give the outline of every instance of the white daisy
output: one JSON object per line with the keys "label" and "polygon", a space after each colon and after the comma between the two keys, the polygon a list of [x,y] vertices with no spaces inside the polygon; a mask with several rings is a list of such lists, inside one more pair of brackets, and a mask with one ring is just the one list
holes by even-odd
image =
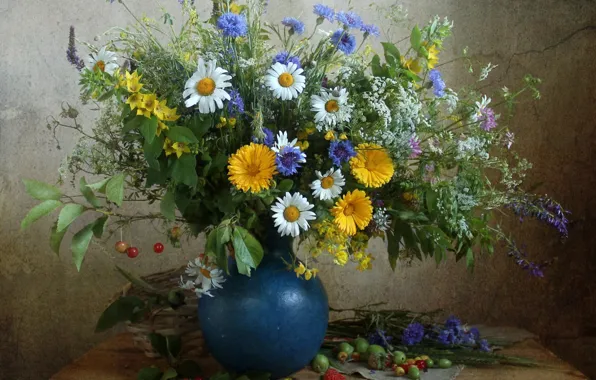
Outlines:
{"label": "white daisy", "polygon": [[290,142],[286,131],[279,131],[274,146],[270,148],[276,153],[279,154],[282,149],[287,146],[291,147],[296,146],[298,140],[296,138]]}
{"label": "white daisy", "polygon": [[106,47],[104,45],[96,54],[92,53],[88,59],[89,64],[90,63],[92,70],[105,72],[111,75],[119,68],[118,64],[116,63],[117,59],[116,53],[106,50]]}
{"label": "white daisy", "polygon": [[277,197],[277,203],[272,206],[271,209],[274,213],[273,217],[275,227],[278,227],[278,232],[283,236],[290,235],[294,237],[298,236],[301,229],[305,231],[309,229],[309,225],[308,220],[312,220],[316,219],[315,213],[309,210],[315,206],[310,204],[305,197],[298,193],[290,194],[288,191],[283,198]]}
{"label": "white daisy", "polygon": [[348,105],[348,93],[346,89],[337,87],[331,91],[323,89],[319,95],[311,95],[311,111],[316,112],[315,119],[315,123],[331,126],[335,126],[336,124],[349,121],[351,117],[352,106]]}
{"label": "white daisy", "polygon": [[318,178],[318,179],[312,182],[310,186],[313,191],[313,196],[323,200],[330,200],[339,196],[342,192],[342,188],[345,184],[345,179],[340,170],[332,168],[323,175],[320,171],[314,171]]}
{"label": "white daisy", "polygon": [[230,80],[233,78],[222,68],[216,66],[216,61],[212,60],[206,63],[202,58],[199,58],[197,70],[186,82],[183,97],[187,98],[185,102],[186,107],[190,107],[194,105],[198,104],[200,113],[212,113],[219,109],[223,109],[223,100],[230,100],[230,95],[223,89],[231,86]]}
{"label": "white daisy", "polygon": [[222,288],[222,284],[225,280],[222,270],[205,263],[199,258],[198,258],[189,262],[185,272],[189,277],[194,278],[194,281],[187,280],[185,281],[181,275],[180,282],[180,287],[184,289],[194,290],[199,298],[203,293],[212,297],[214,296],[209,292],[214,288]]}
{"label": "white daisy", "polygon": [[280,98],[283,100],[290,100],[298,97],[298,94],[304,90],[305,86],[305,76],[300,74],[304,73],[302,68],[297,68],[297,65],[291,62],[286,65],[281,63],[277,62],[268,70],[265,79],[265,84],[273,91],[276,98]]}

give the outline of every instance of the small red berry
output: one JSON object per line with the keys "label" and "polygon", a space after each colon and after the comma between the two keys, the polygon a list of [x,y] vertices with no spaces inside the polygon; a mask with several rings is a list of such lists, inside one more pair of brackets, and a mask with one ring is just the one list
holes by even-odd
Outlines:
{"label": "small red berry", "polygon": [[127,254],[129,258],[134,258],[138,256],[139,252],[138,248],[134,247],[129,247],[127,250]]}
{"label": "small red berry", "polygon": [[120,253],[126,253],[129,246],[126,242],[122,241],[118,241],[115,245],[115,250]]}
{"label": "small red berry", "polygon": [[155,243],[153,247],[154,252],[159,254],[163,252],[164,250],[164,245],[162,243],[158,242],[159,243]]}
{"label": "small red berry", "polygon": [[427,369],[427,363],[423,360],[416,360],[415,364],[419,369],[423,370]]}
{"label": "small red berry", "polygon": [[336,370],[332,368],[329,368],[325,373],[323,376],[323,380],[345,380],[345,376],[340,373]]}

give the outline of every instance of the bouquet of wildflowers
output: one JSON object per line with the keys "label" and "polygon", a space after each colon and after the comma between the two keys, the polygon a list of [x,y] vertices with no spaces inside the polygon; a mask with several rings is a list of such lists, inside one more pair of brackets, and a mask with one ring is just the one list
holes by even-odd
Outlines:
{"label": "bouquet of wildflowers", "polygon": [[[526,92],[538,99],[537,79],[527,75],[518,91],[506,89],[490,97],[471,87],[457,92],[448,87],[438,68],[440,51],[453,23],[437,17],[424,26],[415,26],[401,43],[382,42],[382,52],[375,53],[371,47],[380,36],[380,30],[351,11],[315,4],[316,25],[311,31],[294,16],[272,23],[261,20],[267,5],[265,0],[214,0],[211,15],[198,15],[191,1],[182,1],[184,20],[175,32],[171,15],[164,13],[163,23],[145,17],[126,29],[118,29],[104,46],[86,45],[91,51],[87,62],[78,56],[73,28],[67,56],[80,73],[81,99],[98,105],[101,115],[90,133],[79,126],[76,110],[66,105],[60,119],[53,119],[47,127],[55,131],[60,126],[75,129],[84,135],[61,169],[62,177],[84,173],[102,177],[96,183],[79,182],[86,204],[52,186],[26,180],[28,192],[43,202],[24,219],[23,226],[57,209],[62,209],[51,234],[51,246],[57,251],[70,224],[83,213],[96,213],[99,218],[74,234],[71,250],[79,269],[92,236],[101,237],[106,225],[119,227],[145,218],[164,223],[169,239],[176,244],[183,235],[207,234],[205,256],[190,263],[182,286],[208,295],[223,283],[229,253],[233,255],[239,272],[247,276],[258,267],[265,251],[260,243],[269,229],[296,239],[306,247],[307,256],[288,263],[288,268],[308,281],[317,275],[317,263],[328,258],[339,266],[352,265],[359,271],[371,270],[374,258],[366,249],[371,238],[383,238],[388,244],[388,265],[395,269],[397,261],[433,257],[438,263],[452,256],[472,266],[478,253],[492,253],[495,241],[504,240],[520,266],[540,276],[543,264],[532,262],[490,218],[495,209],[523,217],[534,216],[567,235],[567,213],[556,201],[524,192],[522,181],[530,164],[511,150],[515,138],[506,123],[518,98]],[[159,213],[126,215],[117,208],[132,199],[159,203]],[[494,65],[482,69],[477,83],[484,80]],[[391,22],[396,12],[383,11]]]}

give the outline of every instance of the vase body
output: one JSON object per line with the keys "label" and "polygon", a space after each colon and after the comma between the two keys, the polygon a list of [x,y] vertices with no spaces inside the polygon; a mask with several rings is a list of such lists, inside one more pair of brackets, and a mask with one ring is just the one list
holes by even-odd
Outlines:
{"label": "vase body", "polygon": [[251,371],[259,371],[271,373],[271,379],[286,377],[303,368],[317,353],[324,339],[328,321],[328,302],[325,290],[320,280],[316,277],[308,281],[297,277],[295,273],[288,269],[284,261],[290,262],[293,256],[290,238],[281,238],[276,234],[269,234],[270,238],[263,244],[265,255],[257,269],[252,271],[251,277],[238,274],[234,263],[230,267],[230,274],[223,284],[223,288],[211,292],[215,297],[204,296],[200,299],[198,309],[200,322],[207,348],[214,358],[228,370],[240,373]]}

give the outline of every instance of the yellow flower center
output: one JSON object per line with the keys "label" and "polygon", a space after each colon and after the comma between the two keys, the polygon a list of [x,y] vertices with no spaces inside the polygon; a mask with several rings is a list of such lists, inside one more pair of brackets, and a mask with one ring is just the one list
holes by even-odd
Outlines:
{"label": "yellow flower center", "polygon": [[300,215],[300,212],[296,206],[288,206],[284,211],[284,218],[289,222],[294,222],[299,219]]}
{"label": "yellow flower center", "polygon": [[278,81],[281,86],[286,88],[291,86],[294,82],[294,79],[292,75],[284,72],[278,77]]}
{"label": "yellow flower center", "polygon": [[344,209],[343,213],[344,213],[345,216],[351,216],[354,212],[354,206],[353,206],[350,204],[348,204]]}
{"label": "yellow flower center", "polygon": [[149,99],[144,101],[144,107],[147,109],[153,109],[155,106],[155,101],[151,99]]}
{"label": "yellow flower center", "polygon": [[106,65],[104,61],[100,60],[95,63],[94,70],[98,70],[103,72],[105,71],[105,67]]}
{"label": "yellow flower center", "polygon": [[330,176],[328,176],[321,179],[321,186],[323,189],[327,189],[331,188],[334,184],[334,179]]}
{"label": "yellow flower center", "polygon": [[207,96],[212,95],[214,91],[216,86],[214,80],[210,78],[203,78],[197,83],[196,88],[198,93],[203,96]]}
{"label": "yellow flower center", "polygon": [[205,268],[201,268],[200,271],[204,277],[205,276],[207,278],[211,278],[210,272],[209,270]]}
{"label": "yellow flower center", "polygon": [[330,100],[326,102],[325,106],[325,110],[329,113],[334,113],[339,111],[339,105],[337,101],[335,100]]}
{"label": "yellow flower center", "polygon": [[256,176],[258,173],[259,175],[260,170],[259,166],[255,163],[252,163],[247,166],[246,171],[249,176]]}

